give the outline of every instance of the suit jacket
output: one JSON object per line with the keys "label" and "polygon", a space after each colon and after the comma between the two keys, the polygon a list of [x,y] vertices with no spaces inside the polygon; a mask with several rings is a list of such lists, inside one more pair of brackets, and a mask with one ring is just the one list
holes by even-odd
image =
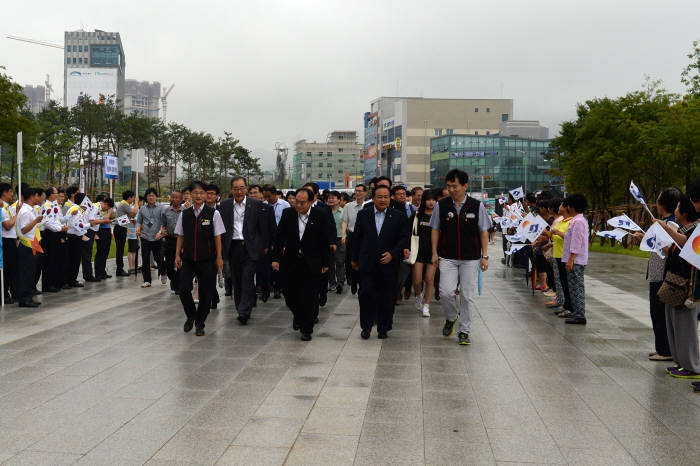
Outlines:
{"label": "suit jacket", "polygon": [[[368,209],[363,209],[358,213],[353,236],[352,260],[359,263],[360,274],[372,272],[376,266],[384,273],[393,274],[398,273],[398,268],[403,258],[403,250],[409,248],[409,232],[410,228],[407,224],[408,220],[405,212],[389,207],[386,211],[385,218],[379,235],[377,235],[376,229],[374,208]],[[390,252],[393,261],[387,264],[380,264],[379,260],[384,252]]]}
{"label": "suit jacket", "polygon": [[313,276],[317,277],[321,275],[321,268],[330,266],[330,250],[327,229],[327,215],[324,209],[317,207],[311,207],[309,217],[301,241],[299,237],[298,214],[295,208],[289,207],[284,210],[278,226],[272,257],[273,261],[281,263],[282,267],[287,267],[301,258],[309,267]]}
{"label": "suit jacket", "polygon": [[[269,219],[270,212],[261,201],[246,196],[246,202],[243,226],[243,237],[248,254],[252,260],[257,261],[264,255],[264,249],[269,247],[271,240],[271,235]],[[219,209],[226,231],[222,236],[222,241],[223,257],[228,260],[233,233],[234,209],[234,198],[229,198],[221,202]]]}
{"label": "suit jacket", "polygon": [[327,227],[329,242],[330,245],[337,244],[337,232],[335,222],[333,215],[332,208],[326,204],[319,201],[315,207],[322,209],[328,216]]}

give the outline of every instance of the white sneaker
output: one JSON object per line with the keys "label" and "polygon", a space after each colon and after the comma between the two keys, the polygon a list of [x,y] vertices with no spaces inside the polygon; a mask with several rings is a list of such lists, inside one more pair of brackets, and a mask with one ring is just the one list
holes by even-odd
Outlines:
{"label": "white sneaker", "polygon": [[160,277],[162,285],[166,285],[167,283],[167,275],[163,275]]}
{"label": "white sneaker", "polygon": [[416,296],[415,299],[415,306],[417,311],[420,311],[423,307],[423,297],[421,292],[421,295]]}
{"label": "white sneaker", "polygon": [[149,282],[144,282],[141,286],[141,288],[144,288],[151,287],[151,283]]}
{"label": "white sneaker", "polygon": [[423,317],[430,317],[429,305],[425,304],[422,308],[422,313]]}

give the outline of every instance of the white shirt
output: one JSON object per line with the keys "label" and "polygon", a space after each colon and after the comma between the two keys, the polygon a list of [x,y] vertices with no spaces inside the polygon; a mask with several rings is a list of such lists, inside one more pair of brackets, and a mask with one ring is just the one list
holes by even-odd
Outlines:
{"label": "white shirt", "polygon": [[300,242],[303,237],[305,230],[309,217],[309,213],[311,209],[304,214],[298,214],[298,222],[299,236]]}
{"label": "white shirt", "polygon": [[101,220],[104,218],[101,212],[100,208],[97,207],[98,204],[94,204],[92,209],[90,209],[91,211],[87,218],[88,222],[88,228],[96,232],[100,229],[100,224],[96,224],[92,226],[89,225],[89,220]]}
{"label": "white shirt", "polygon": [[[2,208],[2,222],[9,221],[16,215],[16,205],[10,206],[6,202]],[[3,227],[2,230],[2,237],[16,239],[17,235],[14,225],[12,228],[8,230]]]}
{"label": "white shirt", "polygon": [[234,200],[233,205],[234,212],[233,213],[233,231],[232,240],[244,240],[243,232],[245,209],[247,199],[247,195],[240,204]]}
{"label": "white shirt", "polygon": [[[67,222],[68,228],[67,233],[78,236],[82,236],[86,234],[89,224],[85,218],[84,214],[81,209],[78,205],[72,205],[67,212],[67,216],[68,220]],[[77,209],[78,210],[77,214],[73,215],[71,213]]]}
{"label": "white shirt", "polygon": [[17,235],[31,240],[34,239],[35,234],[32,229],[23,234],[20,231],[35,219],[37,215],[35,209],[31,206],[25,203],[22,206],[19,211],[16,224],[15,224]]}
{"label": "white shirt", "polygon": [[[215,209],[213,217],[214,236],[219,236],[225,233],[225,227],[221,218],[219,211]],[[180,236],[184,235],[182,224],[182,212],[186,209],[181,209],[174,231],[175,235]],[[193,208],[195,217],[198,217],[202,210],[205,204],[204,203],[197,209]]]}
{"label": "white shirt", "polygon": [[47,201],[42,205],[42,210],[45,210],[49,213],[43,216],[43,220],[40,224],[40,228],[42,231],[47,229],[53,232],[60,232],[62,228],[60,216],[60,212],[54,214],[52,210],[53,208],[52,202]]}

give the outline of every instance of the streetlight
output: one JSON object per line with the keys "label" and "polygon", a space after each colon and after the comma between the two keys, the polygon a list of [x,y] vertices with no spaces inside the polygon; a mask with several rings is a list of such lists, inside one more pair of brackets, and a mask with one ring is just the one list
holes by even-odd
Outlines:
{"label": "streetlight", "polygon": [[523,165],[525,166],[524,187],[524,193],[528,192],[527,182],[528,174],[528,169],[529,167],[527,157],[527,151],[519,150],[515,149],[517,150],[514,151],[522,153],[524,157],[523,160]]}

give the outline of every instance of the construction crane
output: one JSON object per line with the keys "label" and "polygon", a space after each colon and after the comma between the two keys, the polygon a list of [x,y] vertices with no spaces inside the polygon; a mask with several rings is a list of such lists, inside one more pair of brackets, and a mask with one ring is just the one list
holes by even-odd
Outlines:
{"label": "construction crane", "polygon": [[65,48],[62,45],[50,42],[20,37],[11,35],[5,36],[9,39],[40,45],[61,49]]}
{"label": "construction crane", "polygon": [[164,125],[166,123],[167,105],[167,98],[174,86],[174,84],[172,84],[168,89],[163,91],[163,94],[161,98],[163,115],[163,121]]}

